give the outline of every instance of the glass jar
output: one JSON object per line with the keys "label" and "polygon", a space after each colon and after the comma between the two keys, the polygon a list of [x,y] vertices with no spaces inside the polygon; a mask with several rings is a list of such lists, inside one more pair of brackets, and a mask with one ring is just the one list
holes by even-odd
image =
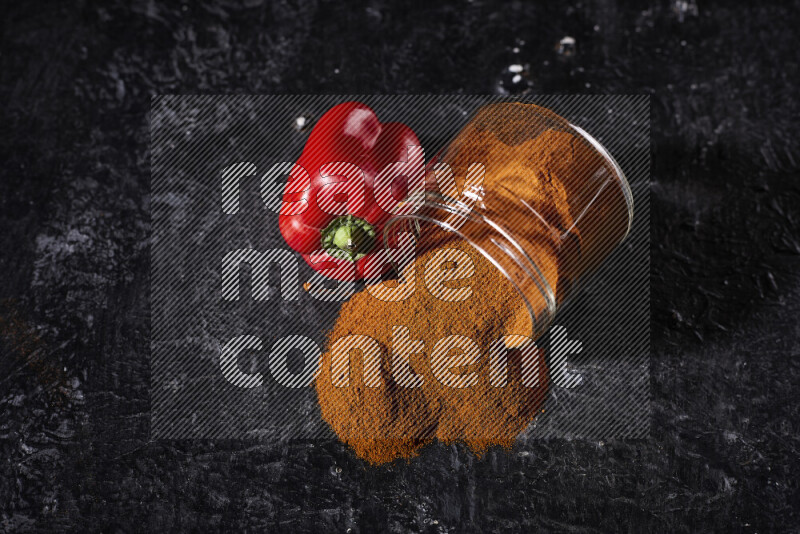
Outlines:
{"label": "glass jar", "polygon": [[420,209],[394,218],[386,224],[383,241],[391,255],[390,239],[398,231],[409,231],[417,236],[424,235],[428,226],[432,225],[456,234],[468,242],[506,276],[525,301],[533,340],[540,337],[551,324],[559,308],[576,289],[629,234],[633,216],[633,201],[631,189],[619,165],[603,146],[588,133],[549,110],[533,104],[502,102],[483,106],[460,132],[430,163],[427,170],[425,200]]}

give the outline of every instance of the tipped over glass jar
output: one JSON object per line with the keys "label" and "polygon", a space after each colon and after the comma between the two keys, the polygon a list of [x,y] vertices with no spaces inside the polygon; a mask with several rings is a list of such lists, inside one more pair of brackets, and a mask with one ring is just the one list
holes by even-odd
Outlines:
{"label": "tipped over glass jar", "polygon": [[513,285],[525,303],[524,315],[533,339],[540,337],[551,324],[559,308],[629,234],[633,217],[633,199],[631,189],[619,165],[603,146],[587,132],[547,109],[533,104],[501,102],[483,106],[447,146],[427,166],[425,202],[419,210],[393,218],[387,223],[384,233],[385,245],[397,231],[410,231],[419,237],[432,226],[457,234],[493,264]]}

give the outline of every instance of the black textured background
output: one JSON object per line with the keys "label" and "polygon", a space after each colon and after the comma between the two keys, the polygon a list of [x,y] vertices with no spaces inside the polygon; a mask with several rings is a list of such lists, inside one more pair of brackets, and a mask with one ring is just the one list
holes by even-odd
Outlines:
{"label": "black textured background", "polygon": [[[10,531],[103,531],[227,530],[453,532],[476,530],[797,532],[798,528],[800,345],[800,208],[796,29],[800,23],[797,2],[770,7],[766,2],[553,2],[547,7],[522,3],[458,2],[442,8],[432,2],[395,8],[382,2],[196,2],[168,7],[152,2],[3,2],[0,57],[2,236],[0,279],[2,350],[0,383],[0,529]],[[152,93],[385,92],[497,92],[522,90],[541,92],[652,93],[652,378],[654,411],[651,440],[641,442],[530,441],[510,453],[494,450],[480,460],[458,447],[432,446],[413,462],[369,469],[337,442],[149,442],[148,291],[148,112]],[[578,40],[574,56],[558,55],[554,45],[567,34]],[[531,65],[522,83],[514,83],[506,68],[517,62]]]}

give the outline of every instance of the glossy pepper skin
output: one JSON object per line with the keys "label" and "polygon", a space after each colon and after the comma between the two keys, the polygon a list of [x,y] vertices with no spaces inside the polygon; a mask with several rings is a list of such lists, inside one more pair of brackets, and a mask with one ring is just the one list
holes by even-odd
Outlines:
{"label": "glossy pepper skin", "polygon": [[[291,172],[284,190],[283,203],[279,217],[280,231],[289,246],[301,254],[309,265],[333,279],[351,281],[367,277],[367,262],[382,249],[383,226],[393,215],[394,208],[407,199],[410,187],[408,174],[385,172],[386,166],[411,161],[412,148],[414,156],[421,154],[420,142],[414,132],[402,123],[381,123],[372,109],[360,102],[346,102],[332,108],[322,116],[313,129],[301,155]],[[418,173],[413,173],[423,188],[424,178],[421,160]]]}

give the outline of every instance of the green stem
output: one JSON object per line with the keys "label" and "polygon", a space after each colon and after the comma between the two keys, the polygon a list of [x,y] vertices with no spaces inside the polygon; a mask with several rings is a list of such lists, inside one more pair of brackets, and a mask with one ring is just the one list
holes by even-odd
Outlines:
{"label": "green stem", "polygon": [[350,215],[344,215],[333,220],[321,233],[321,245],[332,256],[352,261],[356,261],[366,255],[374,247],[376,234],[375,228],[363,219]]}

